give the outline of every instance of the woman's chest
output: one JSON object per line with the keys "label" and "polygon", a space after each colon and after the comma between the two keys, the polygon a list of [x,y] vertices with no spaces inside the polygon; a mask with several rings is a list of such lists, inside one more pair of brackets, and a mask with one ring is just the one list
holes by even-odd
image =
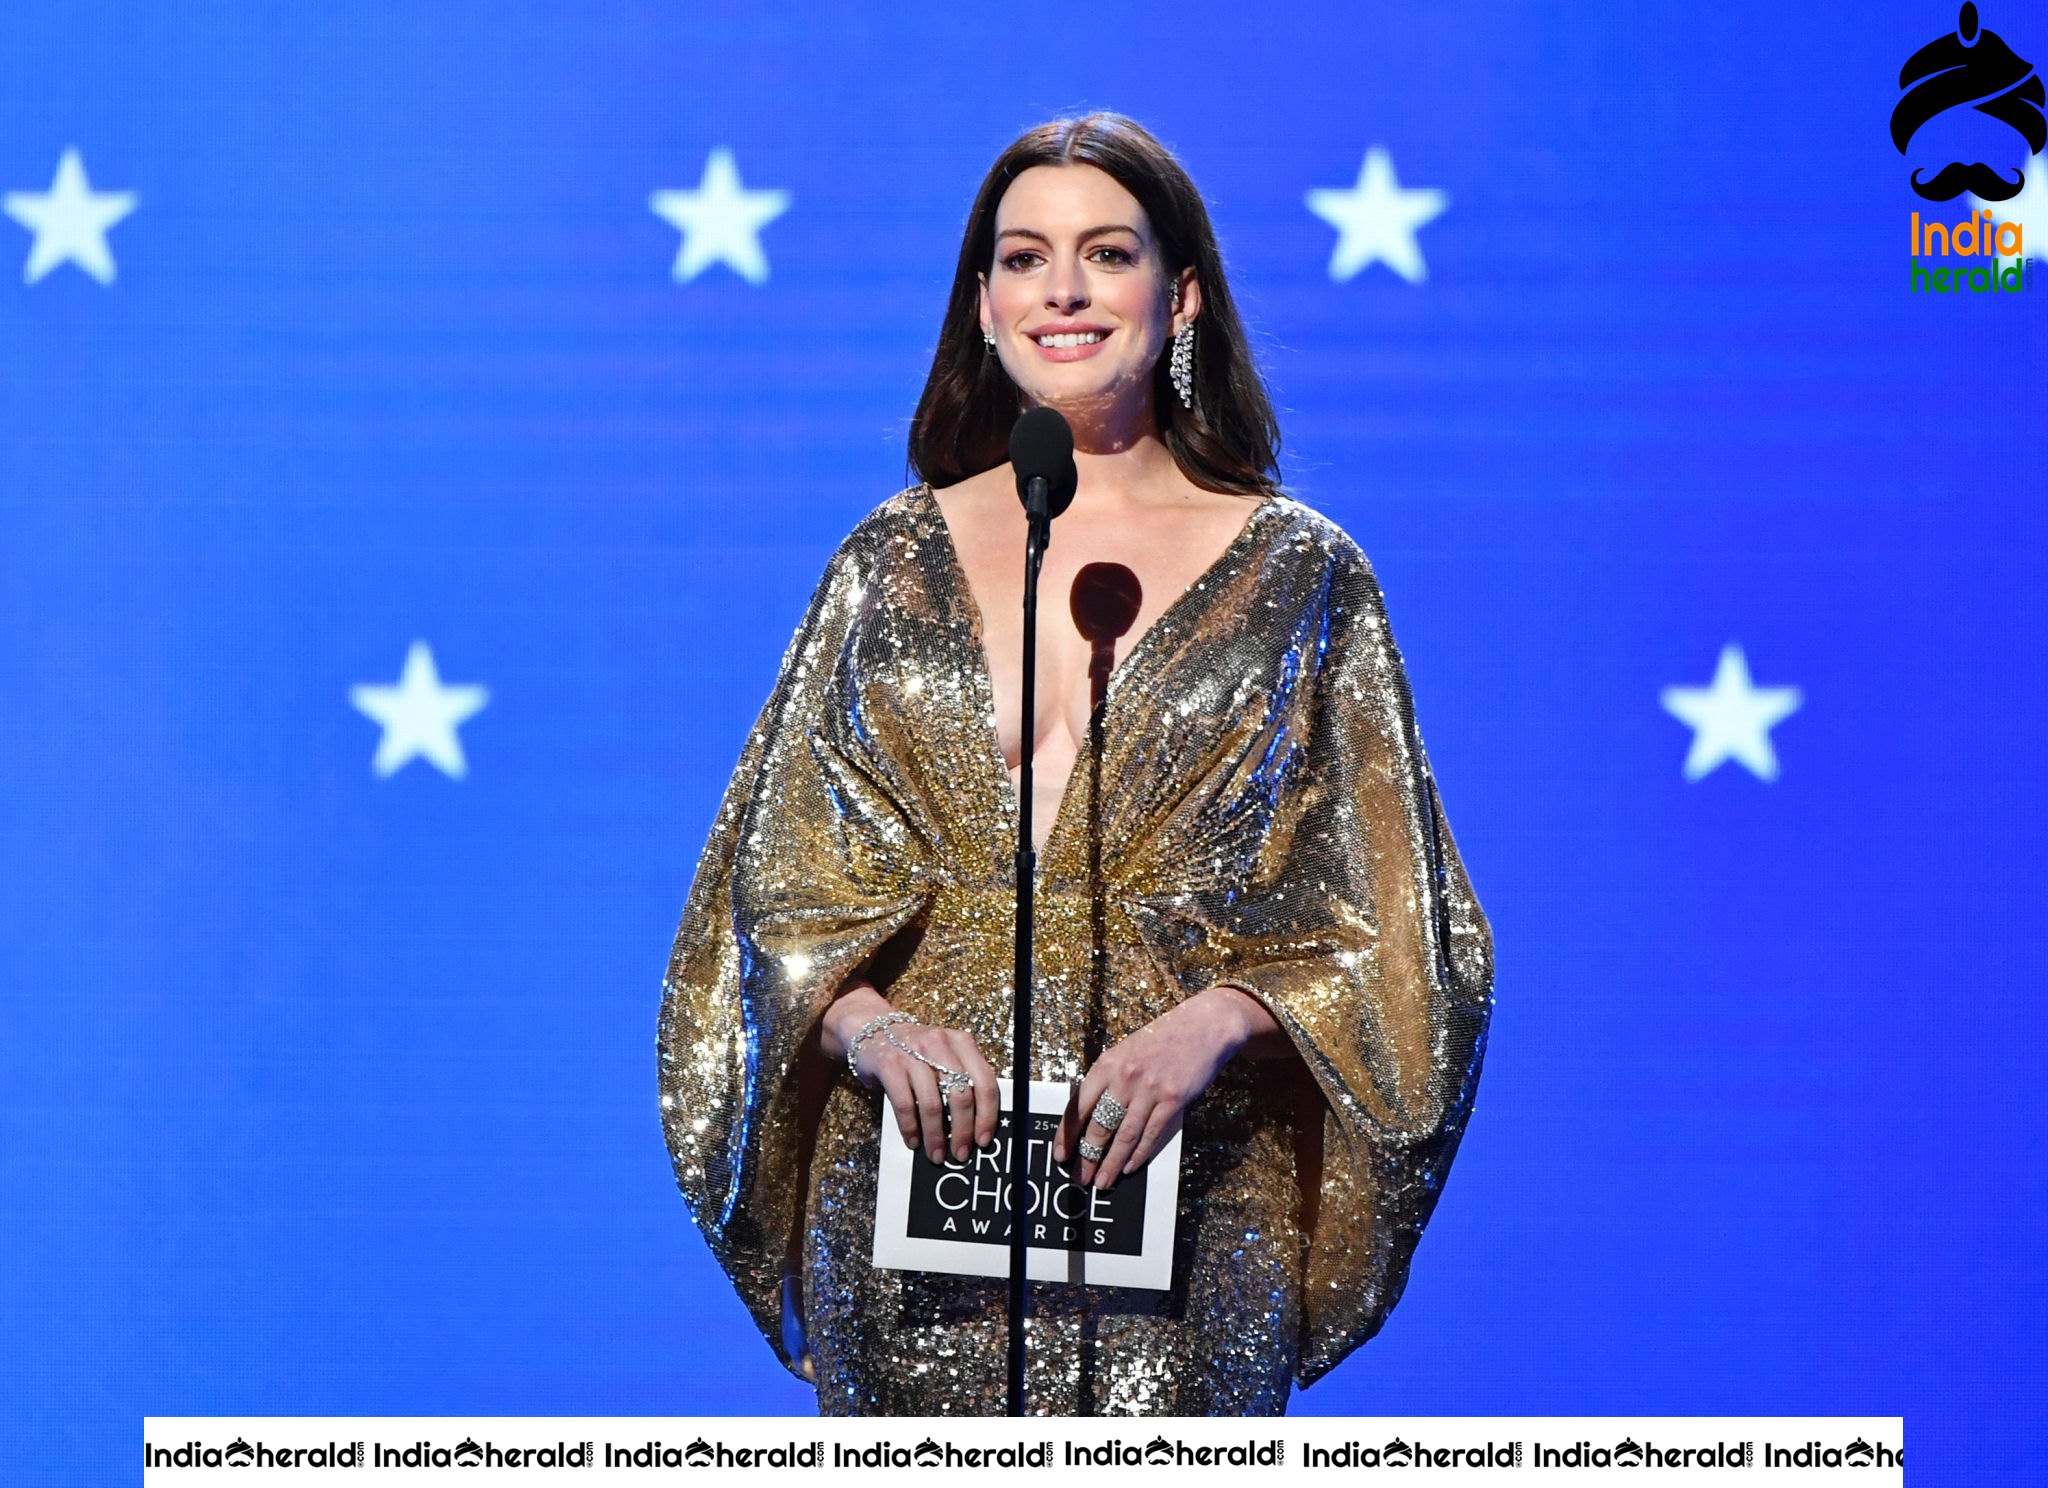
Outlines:
{"label": "woman's chest", "polygon": [[1147,522],[1086,520],[1056,523],[1040,574],[1036,644],[1035,706],[1028,722],[1023,714],[1024,584],[1021,522],[1013,543],[987,540],[966,545],[960,554],[962,573],[978,611],[996,732],[1006,766],[1017,769],[1029,737],[1041,772],[1059,778],[1088,744],[1090,718],[1107,679],[1215,565],[1242,529],[1246,513],[1242,507]]}
{"label": "woman's chest", "polygon": [[[1033,741],[1033,835],[1047,852],[1057,824],[1072,817],[1078,779],[1100,794],[1082,794],[1090,830],[1134,849],[1184,808],[1255,823],[1271,813],[1242,796],[1280,788],[1292,773],[1273,764],[1298,747],[1314,653],[1315,605],[1267,531],[1246,528],[1241,506],[1234,527],[1199,549],[1121,540],[1080,525],[1057,524],[1041,578],[1037,703],[1028,730],[1022,714],[1022,548],[979,564],[971,544],[955,545],[937,520],[906,527],[859,584],[852,630],[833,664],[832,703],[813,748],[834,767],[848,803],[880,788],[912,833],[947,856],[1009,850],[1006,824],[1026,737]],[[1103,648],[1115,671],[1106,709],[1092,709],[1091,645],[1072,613],[1071,594],[1084,569],[1105,563],[1127,568],[1128,626]]]}

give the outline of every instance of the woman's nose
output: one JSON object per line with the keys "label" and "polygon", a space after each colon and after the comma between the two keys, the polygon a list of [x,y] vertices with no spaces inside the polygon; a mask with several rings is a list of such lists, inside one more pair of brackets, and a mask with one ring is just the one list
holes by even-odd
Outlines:
{"label": "woman's nose", "polygon": [[1085,283],[1078,262],[1055,263],[1048,277],[1046,288],[1046,303],[1049,308],[1062,313],[1071,313],[1089,303]]}

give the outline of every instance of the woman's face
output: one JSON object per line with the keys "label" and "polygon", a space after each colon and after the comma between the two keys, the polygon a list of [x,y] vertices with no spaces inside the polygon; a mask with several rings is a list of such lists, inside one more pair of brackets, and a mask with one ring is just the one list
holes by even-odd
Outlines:
{"label": "woman's face", "polygon": [[1031,403],[1054,405],[1076,422],[1078,435],[1105,437],[1115,442],[1152,429],[1152,371],[1172,334],[1199,311],[1199,290],[1191,270],[1180,274],[1175,305],[1169,304],[1169,283],[1147,215],[1136,199],[1110,175],[1090,165],[1034,166],[1018,176],[998,203],[993,261],[983,278],[982,329],[993,336],[1004,367]]}

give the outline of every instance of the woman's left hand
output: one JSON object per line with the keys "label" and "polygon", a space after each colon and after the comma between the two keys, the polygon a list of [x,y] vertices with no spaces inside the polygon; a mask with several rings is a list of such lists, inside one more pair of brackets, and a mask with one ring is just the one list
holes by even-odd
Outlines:
{"label": "woman's left hand", "polygon": [[[1252,1043],[1287,1042],[1266,1006],[1239,988],[1218,985],[1185,1000],[1106,1051],[1084,1077],[1055,1138],[1054,1156],[1063,1164],[1077,1148],[1077,1136],[1108,1151],[1099,1161],[1083,1157],[1075,1169],[1077,1181],[1107,1190],[1120,1177],[1143,1166],[1181,1128],[1188,1106],[1204,1091],[1227,1062]],[[1106,1094],[1125,1112],[1113,1133],[1094,1119],[1097,1105]]]}

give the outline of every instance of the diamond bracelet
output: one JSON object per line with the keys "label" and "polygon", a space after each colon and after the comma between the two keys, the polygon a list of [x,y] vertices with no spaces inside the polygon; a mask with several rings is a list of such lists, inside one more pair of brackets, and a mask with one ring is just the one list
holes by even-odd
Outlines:
{"label": "diamond bracelet", "polygon": [[908,1013],[893,1010],[876,1016],[864,1024],[847,1044],[846,1060],[849,1069],[858,1079],[857,1056],[864,1043],[878,1032],[900,1023],[915,1023],[915,1019]]}
{"label": "diamond bracelet", "polygon": [[958,1091],[972,1087],[972,1078],[966,1074],[928,1056],[913,1046],[900,1039],[884,1025],[884,1040],[937,1074],[941,1098],[949,1101]]}

